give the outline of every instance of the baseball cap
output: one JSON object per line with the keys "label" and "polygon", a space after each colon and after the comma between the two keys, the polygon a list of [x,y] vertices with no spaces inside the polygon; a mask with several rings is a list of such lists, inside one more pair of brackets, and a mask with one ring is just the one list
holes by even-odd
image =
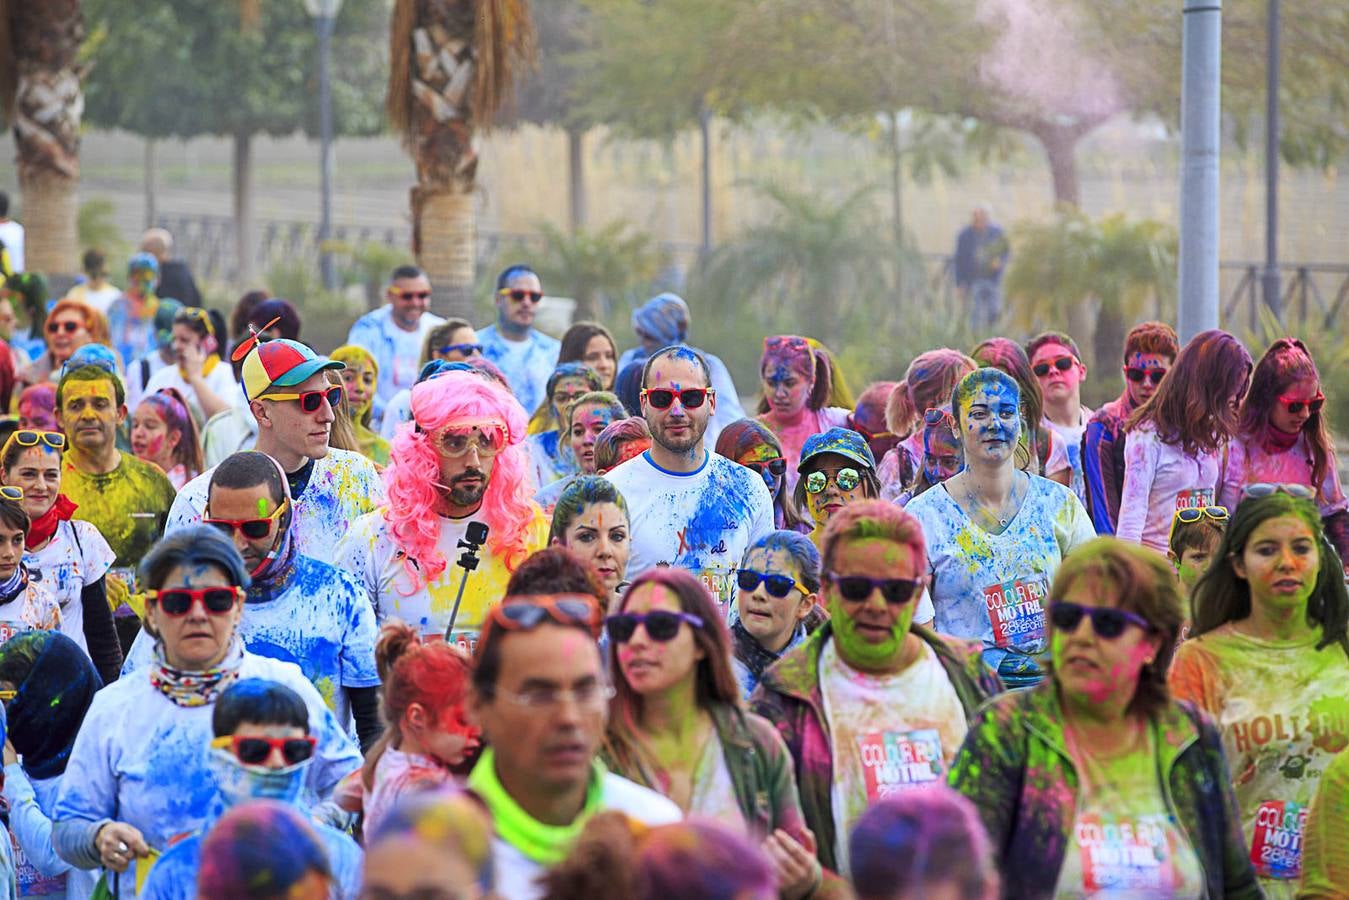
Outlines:
{"label": "baseball cap", "polygon": [[[259,343],[256,333],[240,343],[231,354],[234,361],[242,360],[241,376],[246,397],[251,400],[256,399],[274,386],[295,387],[319,371],[345,369],[345,364],[317,354],[307,345],[283,338]],[[260,331],[265,331],[269,324]]]}
{"label": "baseball cap", "polygon": [[798,472],[804,472],[808,462],[813,458],[827,453],[837,454],[872,470],[876,469],[876,463],[865,438],[859,432],[839,427],[834,427],[825,432],[811,435],[804,441]]}

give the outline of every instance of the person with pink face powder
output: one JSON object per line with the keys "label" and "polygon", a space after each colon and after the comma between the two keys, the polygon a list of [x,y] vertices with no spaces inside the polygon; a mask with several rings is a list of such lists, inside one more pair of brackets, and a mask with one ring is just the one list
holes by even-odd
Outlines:
{"label": "person with pink face powder", "polygon": [[55,411],[56,397],[56,386],[48,381],[23,389],[18,402],[19,428],[40,431],[60,431]]}
{"label": "person with pink face powder", "polygon": [[985,705],[972,722],[951,770],[950,785],[973,802],[988,832],[1008,897],[1261,897],[1252,863],[1242,842],[1236,802],[1216,725],[1193,705],[1172,700],[1166,679],[1182,622],[1181,605],[1173,572],[1159,554],[1115,538],[1097,538],[1067,556],[1056,575],[1049,596],[1050,677],[1031,690],[1006,692]]}
{"label": "person with pink face powder", "polygon": [[798,476],[797,469],[803,444],[807,438],[835,427],[845,427],[850,409],[827,406],[833,392],[833,367],[826,350],[814,348],[808,338],[792,335],[766,337],[760,364],[760,373],[763,396],[760,403],[758,420],[770,428],[779,439],[787,465],[787,493],[793,492]]}

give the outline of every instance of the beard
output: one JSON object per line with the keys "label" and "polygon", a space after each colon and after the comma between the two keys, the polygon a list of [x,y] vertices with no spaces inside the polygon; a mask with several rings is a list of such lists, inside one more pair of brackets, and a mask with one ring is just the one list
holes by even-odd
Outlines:
{"label": "beard", "polygon": [[[453,505],[460,507],[468,507],[480,503],[484,496],[489,482],[487,476],[477,469],[469,469],[450,479],[448,485],[440,485],[442,492]],[[478,485],[464,485],[464,481],[471,478],[478,479]]]}
{"label": "beard", "polygon": [[699,444],[705,434],[707,422],[698,423],[691,419],[687,419],[687,429],[682,436],[671,437],[663,424],[653,431],[653,439],[668,451],[678,454],[686,454]]}

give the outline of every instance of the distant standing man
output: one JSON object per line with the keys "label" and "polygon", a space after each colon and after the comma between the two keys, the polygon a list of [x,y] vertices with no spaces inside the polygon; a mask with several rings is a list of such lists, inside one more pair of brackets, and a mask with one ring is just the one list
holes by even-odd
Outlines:
{"label": "distant standing man", "polygon": [[977,336],[982,337],[992,333],[1000,315],[1002,306],[1001,281],[1009,254],[1009,246],[1002,228],[992,222],[991,209],[985,204],[974,207],[971,223],[960,232],[957,239],[954,259],[955,281],[963,302],[970,311],[971,323]]}
{"label": "distant standing man", "polygon": [[422,350],[428,332],[446,320],[429,312],[432,288],[426,273],[416,265],[402,265],[392,271],[385,295],[388,302],[383,306],[360,317],[350,329],[347,342],[367,349],[376,359],[378,370],[372,427],[377,431],[386,404],[396,393],[409,388],[417,381]]}
{"label": "distant standing man", "polygon": [[546,395],[546,384],[556,365],[561,343],[533,327],[543,293],[539,276],[526,265],[514,265],[502,272],[497,279],[494,302],[497,312],[497,322],[478,331],[478,339],[482,346],[483,355],[497,366],[505,376],[513,394],[527,413],[534,411]]}

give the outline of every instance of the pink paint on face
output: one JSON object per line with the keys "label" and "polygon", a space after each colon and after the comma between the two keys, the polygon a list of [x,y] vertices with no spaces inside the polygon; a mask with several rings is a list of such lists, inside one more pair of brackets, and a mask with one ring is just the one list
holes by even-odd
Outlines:
{"label": "pink paint on face", "polygon": [[762,389],[771,411],[778,417],[789,418],[797,416],[805,410],[814,382],[806,375],[781,361],[770,360],[766,360],[761,375]]}
{"label": "pink paint on face", "polygon": [[583,473],[592,475],[595,471],[595,462],[594,451],[596,439],[601,432],[616,419],[612,410],[605,405],[586,404],[573,410],[569,439],[572,450]]}
{"label": "pink paint on face", "polygon": [[[1320,393],[1320,384],[1316,378],[1306,378],[1293,383],[1287,388],[1273,406],[1270,413],[1270,423],[1276,429],[1287,434],[1295,434],[1301,431],[1312,415],[1308,405],[1316,399]],[[1291,411],[1289,405],[1284,400],[1300,404],[1300,410],[1295,413]]]}
{"label": "pink paint on face", "polygon": [[[1154,353],[1139,353],[1135,352],[1126,358],[1124,366],[1126,393],[1132,405],[1136,407],[1143,404],[1155,394],[1158,386],[1153,383],[1153,373],[1159,372],[1164,375],[1171,367],[1174,362],[1172,357]],[[1147,374],[1140,383],[1129,377],[1129,369],[1141,370]]]}
{"label": "pink paint on face", "polygon": [[[1032,368],[1039,365],[1049,365],[1049,371],[1041,377],[1037,372],[1036,376],[1046,399],[1060,399],[1065,398],[1077,390],[1086,376],[1086,368],[1069,348],[1059,343],[1050,341],[1037,348],[1031,360]],[[1066,370],[1060,369],[1056,363],[1065,359],[1071,359],[1071,366]]]}
{"label": "pink paint on face", "polygon": [[44,408],[30,401],[24,401],[19,404],[19,428],[43,431],[57,431],[58,427],[54,409]]}
{"label": "pink paint on face", "polygon": [[[1063,693],[1079,704],[1101,705],[1113,700],[1127,703],[1136,691],[1143,667],[1148,659],[1155,658],[1161,639],[1130,623],[1121,635],[1112,639],[1102,637],[1096,633],[1089,616],[1084,616],[1071,633],[1056,629],[1052,631],[1051,644],[1054,677]],[[1063,594],[1055,599],[1088,608],[1115,608],[1119,606],[1118,589],[1111,583],[1090,575],[1085,575],[1072,582]]]}

